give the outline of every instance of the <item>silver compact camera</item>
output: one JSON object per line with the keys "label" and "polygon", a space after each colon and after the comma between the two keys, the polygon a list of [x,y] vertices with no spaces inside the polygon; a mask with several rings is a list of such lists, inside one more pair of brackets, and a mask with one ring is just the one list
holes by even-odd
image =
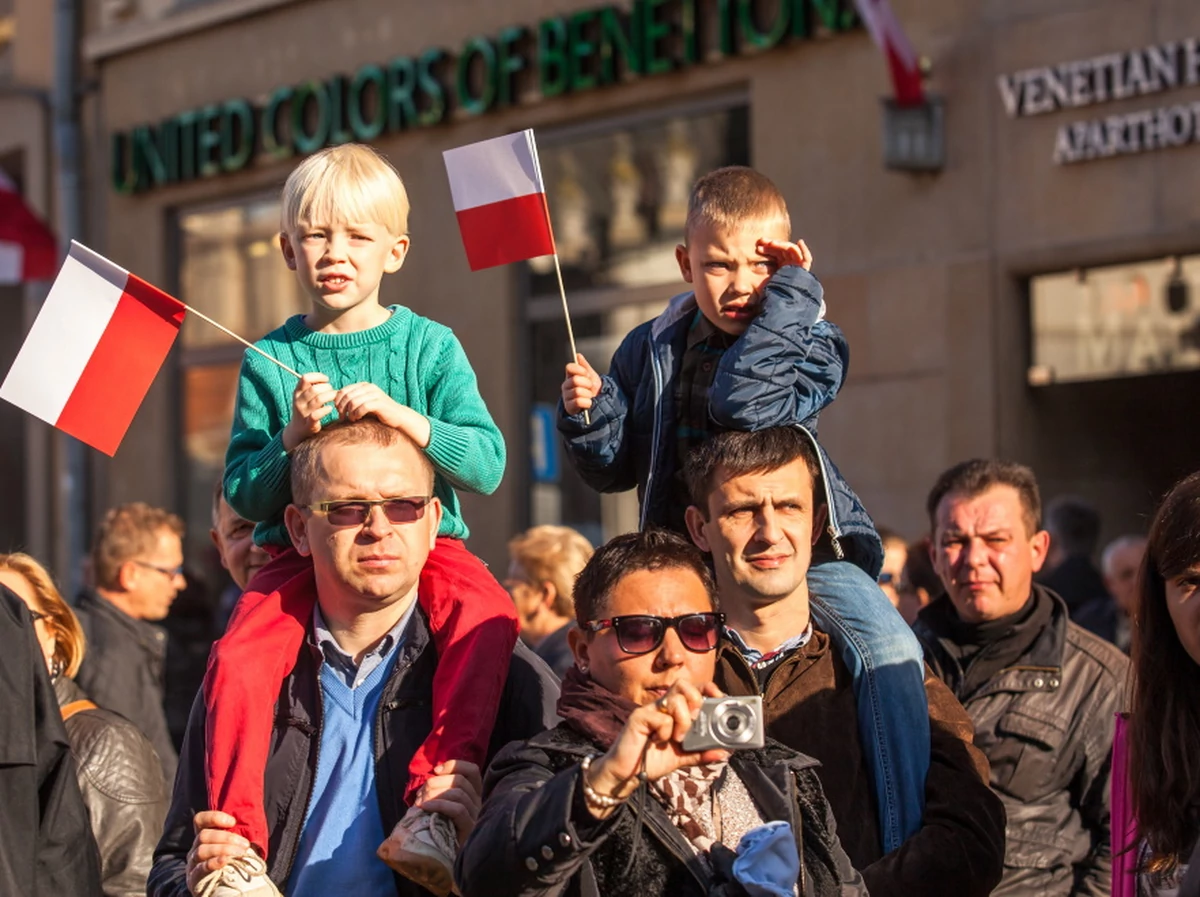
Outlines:
{"label": "silver compact camera", "polygon": [[764,746],[764,727],[761,696],[748,697],[731,697],[705,698],[699,714],[682,742],[682,750],[686,752],[697,752],[712,749],[739,750],[760,748]]}

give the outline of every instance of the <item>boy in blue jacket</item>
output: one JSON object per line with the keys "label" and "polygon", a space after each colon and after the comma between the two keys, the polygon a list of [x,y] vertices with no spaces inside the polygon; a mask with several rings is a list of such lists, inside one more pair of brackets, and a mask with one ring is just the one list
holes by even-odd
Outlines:
{"label": "boy in blue jacket", "polygon": [[[690,198],[684,244],[675,249],[682,276],[693,290],[674,298],[661,315],[631,331],[616,352],[608,376],[599,376],[582,355],[566,367],[558,423],[570,459],[584,480],[602,493],[638,488],[642,527],[661,526],[686,534],[685,511],[690,502],[682,472],[689,451],[722,430],[755,430],[786,425],[802,426],[815,441],[817,414],[834,399],[848,372],[848,346],[838,327],[825,320],[821,284],[808,272],[813,259],[803,241],[794,244],[785,200],[770,179],[749,168],[727,166],[699,179]],[[873,778],[884,851],[894,850],[920,826],[930,749],[922,654],[914,636],[876,584],[883,548],[866,509],[819,446],[828,511],[828,537],[807,576],[815,622],[830,635],[854,678],[862,741]],[[886,689],[877,673],[889,666]]]}

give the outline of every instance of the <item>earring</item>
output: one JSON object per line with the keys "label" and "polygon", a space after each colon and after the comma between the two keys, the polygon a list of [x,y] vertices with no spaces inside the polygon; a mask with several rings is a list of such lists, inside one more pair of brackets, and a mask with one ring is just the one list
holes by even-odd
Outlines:
{"label": "earring", "polygon": [[584,663],[585,664],[579,664],[578,667],[580,672],[586,674],[588,671],[588,665]]}
{"label": "earring", "polygon": [[50,668],[50,676],[52,681],[55,680],[61,676],[65,670],[65,666],[60,658],[56,656],[52,660]]}

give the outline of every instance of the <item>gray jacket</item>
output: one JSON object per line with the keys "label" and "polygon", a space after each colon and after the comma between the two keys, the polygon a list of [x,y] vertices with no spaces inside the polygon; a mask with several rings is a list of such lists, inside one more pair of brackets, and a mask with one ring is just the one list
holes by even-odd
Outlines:
{"label": "gray jacket", "polygon": [[[155,847],[162,830],[170,796],[160,773],[160,762],[150,743],[134,725],[116,713],[96,707],[75,713],[65,723],[68,739],[76,761],[78,780],[100,854],[102,886],[105,897],[143,897]],[[59,709],[88,697],[69,677],[61,676],[53,682]]]}
{"label": "gray jacket", "polygon": [[931,667],[955,692],[973,720],[976,730],[975,743],[987,756],[991,766],[991,786],[1004,802],[1008,817],[1004,876],[993,895],[1087,895],[1109,897],[1111,883],[1110,780],[1114,717],[1121,704],[1129,662],[1117,648],[1069,621],[1066,604],[1054,593],[1034,585],[1053,602],[1051,621],[1020,658],[970,693],[963,693],[963,669],[942,645],[948,638],[946,596],[923,610],[914,627]]}

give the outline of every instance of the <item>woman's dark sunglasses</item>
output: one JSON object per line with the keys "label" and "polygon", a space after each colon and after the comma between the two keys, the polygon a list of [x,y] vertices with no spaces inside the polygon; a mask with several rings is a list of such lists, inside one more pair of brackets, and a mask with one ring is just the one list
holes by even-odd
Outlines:
{"label": "woman's dark sunglasses", "polygon": [[373,506],[380,506],[389,522],[393,524],[404,524],[414,522],[422,518],[432,497],[416,496],[369,500],[324,501],[310,505],[310,510],[324,514],[332,526],[362,526],[370,517]]}
{"label": "woman's dark sunglasses", "polygon": [[650,615],[625,615],[587,623],[581,628],[590,632],[597,632],[610,627],[614,629],[619,647],[627,654],[642,655],[656,650],[662,644],[667,628],[674,628],[683,646],[691,652],[704,653],[714,650],[718,645],[721,626],[726,618],[723,613],[707,612],[681,615],[672,618]]}

